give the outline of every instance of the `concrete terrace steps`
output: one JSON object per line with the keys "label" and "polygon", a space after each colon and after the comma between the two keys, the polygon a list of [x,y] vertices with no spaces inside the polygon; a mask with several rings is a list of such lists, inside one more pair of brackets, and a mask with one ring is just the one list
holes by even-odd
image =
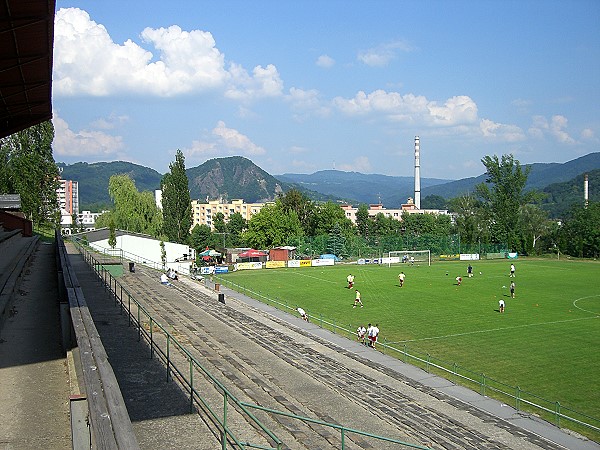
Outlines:
{"label": "concrete terrace steps", "polygon": [[[308,331],[289,324],[296,321],[303,327],[315,327],[290,316],[291,321],[283,321],[228,297],[227,306],[216,302],[216,296],[190,280],[177,281],[178,290],[158,284],[158,275],[143,268],[135,274],[128,274],[122,279],[155,313],[188,339],[198,353],[205,356],[203,363],[212,364],[216,375],[230,380],[229,387],[243,391],[257,403],[275,404],[274,409],[314,417],[382,435],[437,448],[563,448],[500,419],[399,375],[392,370],[361,358],[360,352],[375,352],[359,345],[351,352],[317,338]],[[369,444],[356,438],[359,448],[385,448],[383,443]],[[198,332],[203,337],[196,340]],[[271,397],[264,399],[265,392]]]}
{"label": "concrete terrace steps", "polygon": [[[159,285],[156,279],[140,284],[141,277],[139,272],[134,275],[138,278],[138,284],[129,288],[135,297],[139,297],[159,320],[173,328],[173,333],[209,371],[224,383],[229,390],[241,400],[259,404],[263,406],[301,415],[313,416],[308,409],[277,385],[270,373],[274,367],[263,367],[255,361],[260,361],[264,364],[269,355],[263,352],[259,356],[257,348],[249,350],[244,345],[244,337],[233,329],[225,331],[220,323],[202,308],[195,306],[174,289]],[[332,448],[339,448],[340,442],[336,432],[322,427],[309,427],[281,416],[273,418],[261,413],[255,413],[270,429],[287,444],[285,448],[304,449]],[[248,428],[256,428],[238,416],[234,428],[247,440],[256,443],[260,433],[255,436],[248,436]],[[215,406],[222,402],[219,395],[211,395],[205,385],[202,394],[211,397]],[[199,301],[207,301],[209,308],[216,302],[203,296]],[[370,446],[352,447],[347,448],[375,448]],[[286,365],[282,365],[282,370],[286,369]],[[259,440],[262,445],[268,444]]]}
{"label": "concrete terrace steps", "polygon": [[5,319],[14,313],[12,306],[12,302],[22,280],[22,274],[27,262],[36,249],[39,243],[39,239],[37,236],[31,237],[23,237],[20,230],[0,232],[0,330]]}

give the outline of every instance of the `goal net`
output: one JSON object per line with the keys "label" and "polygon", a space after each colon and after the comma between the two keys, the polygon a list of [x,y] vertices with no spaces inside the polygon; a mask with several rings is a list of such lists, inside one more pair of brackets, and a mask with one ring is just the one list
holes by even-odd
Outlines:
{"label": "goal net", "polygon": [[427,264],[429,267],[431,264],[431,257],[430,250],[414,250],[408,251],[390,251],[388,257],[388,266],[391,266],[393,264],[406,264],[410,265],[419,264]]}

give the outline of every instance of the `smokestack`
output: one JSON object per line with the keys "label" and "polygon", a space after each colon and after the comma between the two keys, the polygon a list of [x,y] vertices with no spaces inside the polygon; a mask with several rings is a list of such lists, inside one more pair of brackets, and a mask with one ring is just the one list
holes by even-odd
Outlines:
{"label": "smokestack", "polygon": [[588,181],[588,175],[586,172],[584,175],[584,207],[586,208],[588,207],[589,197],[588,186],[589,182]]}
{"label": "smokestack", "polygon": [[420,202],[421,198],[420,187],[420,141],[419,136],[416,136],[414,141],[415,161],[414,183],[415,183],[414,203],[417,209],[420,209]]}

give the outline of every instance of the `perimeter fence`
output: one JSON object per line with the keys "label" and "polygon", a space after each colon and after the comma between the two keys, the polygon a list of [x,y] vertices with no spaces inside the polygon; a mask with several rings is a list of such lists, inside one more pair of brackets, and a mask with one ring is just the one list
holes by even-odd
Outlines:
{"label": "perimeter fence", "polygon": [[[86,262],[94,271],[104,287],[114,299],[115,306],[128,315],[128,323],[137,330],[138,341],[143,341],[149,346],[150,358],[158,358],[165,367],[165,381],[176,380],[189,396],[190,413],[203,411],[220,432],[220,449],[225,450],[229,447],[233,448],[246,449],[279,450],[287,447],[282,440],[265,425],[251,410],[256,410],[278,416],[282,416],[309,424],[319,425],[340,432],[340,449],[345,450],[349,444],[346,442],[351,434],[371,438],[376,441],[397,444],[402,448],[414,448],[424,450],[431,450],[430,448],[340,425],[268,408],[240,400],[228,389],[163,325],[133,295],[105,266],[105,260],[94,251],[78,242],[74,242]],[[249,427],[261,434],[260,440],[269,444],[243,441],[230,426],[230,422],[240,418],[247,422]],[[211,386],[220,396],[218,404],[207,393],[207,386]],[[330,445],[327,441],[323,445]]]}
{"label": "perimeter fence", "polygon": [[[600,441],[600,419],[575,410],[562,404],[558,401],[552,401],[522,389],[518,386],[513,386],[488,376],[484,373],[475,372],[454,362],[447,361],[410,347],[405,343],[401,346],[382,337],[377,344],[378,348],[384,353],[429,372],[435,374],[474,390],[485,396],[491,397],[513,407],[517,410],[535,414],[554,424],[559,427],[564,427],[581,433],[596,441]],[[277,298],[273,299],[221,276],[214,275],[214,279],[224,286],[282,310],[295,314],[297,305],[290,304],[284,299]],[[324,316],[320,313],[314,314],[306,310],[311,322],[334,333],[352,339],[356,338],[356,328],[351,324],[346,324]]]}

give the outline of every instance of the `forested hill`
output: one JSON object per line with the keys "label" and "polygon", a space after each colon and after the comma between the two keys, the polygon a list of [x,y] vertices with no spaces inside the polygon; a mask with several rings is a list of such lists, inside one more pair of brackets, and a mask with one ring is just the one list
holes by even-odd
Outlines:
{"label": "forested hill", "polygon": [[78,181],[80,206],[80,210],[100,211],[111,207],[112,203],[108,191],[108,183],[111,176],[118,174],[127,174],[134,181],[138,191],[153,191],[159,188],[162,175],[153,169],[127,162],[117,161],[113,162],[107,162],[89,163],[81,162],[68,165],[61,163],[56,163],[62,171],[61,178],[69,180]]}
{"label": "forested hill", "polygon": [[[588,171],[596,169],[600,169],[600,152],[595,152],[564,163],[537,163],[525,165],[531,167],[531,171],[528,178],[526,189],[533,189],[542,190],[551,184],[555,183],[568,182],[574,178]],[[484,182],[487,175],[483,174],[477,177],[472,177],[424,188],[422,190],[422,198],[431,195],[438,195],[447,199],[474,192],[475,185]]]}
{"label": "forested hill", "polygon": [[[310,175],[289,174],[273,177],[250,160],[240,156],[211,159],[199,166],[187,169],[191,198],[203,201],[208,197],[211,201],[220,197],[227,200],[243,199],[247,202],[272,201],[282,192],[296,187],[314,201],[343,200],[353,204],[382,202],[387,208],[398,208],[409,196],[413,196],[414,180],[410,177],[392,177],[373,174],[367,175],[355,172],[323,171]],[[562,164],[533,164],[526,188],[543,190],[549,194],[543,206],[554,217],[562,217],[571,204],[583,199],[583,173],[590,172],[590,200],[594,200],[600,183],[592,172],[600,168],[600,153],[593,153]],[[80,210],[100,211],[112,206],[108,192],[108,183],[111,175],[127,174],[134,180],[138,191],[153,191],[160,188],[161,174],[152,169],[131,163],[118,161],[113,162],[58,164],[62,169],[62,178],[79,181]],[[448,199],[474,191],[475,184],[485,181],[486,175],[454,181],[421,178],[422,200],[431,195],[436,195]]]}
{"label": "forested hill", "polygon": [[[584,174],[581,174],[566,182],[554,183],[545,187],[542,191],[546,196],[543,200],[541,205],[542,209],[548,211],[550,217],[555,218],[563,218],[567,217],[571,208],[575,205],[583,205],[584,201]],[[589,193],[589,201],[600,202],[600,169],[588,171]]]}
{"label": "forested hill", "polygon": [[[280,182],[245,157],[234,156],[234,157],[212,159],[199,166],[187,169],[187,173],[191,198],[203,201],[208,197],[212,200],[220,197],[228,200],[242,199],[248,202],[273,201],[280,192],[285,192],[292,188],[298,188],[313,200],[323,201],[330,200],[337,201],[338,197],[311,191],[302,186],[291,183]],[[152,191],[159,189],[162,175],[156,171],[133,163],[119,161],[111,162],[86,163],[82,162],[69,165],[57,163],[62,171],[61,178],[79,182],[79,190],[80,210],[100,211],[111,208],[112,204],[108,191],[108,185],[110,177],[117,174],[127,174],[133,179],[138,191]]]}
{"label": "forested hill", "polygon": [[275,199],[278,193],[284,192],[288,188],[248,159],[240,156],[212,159],[199,166],[186,170],[189,182],[191,199],[205,200],[206,198],[213,199],[221,197],[228,200],[243,199],[248,203],[271,201]]}

